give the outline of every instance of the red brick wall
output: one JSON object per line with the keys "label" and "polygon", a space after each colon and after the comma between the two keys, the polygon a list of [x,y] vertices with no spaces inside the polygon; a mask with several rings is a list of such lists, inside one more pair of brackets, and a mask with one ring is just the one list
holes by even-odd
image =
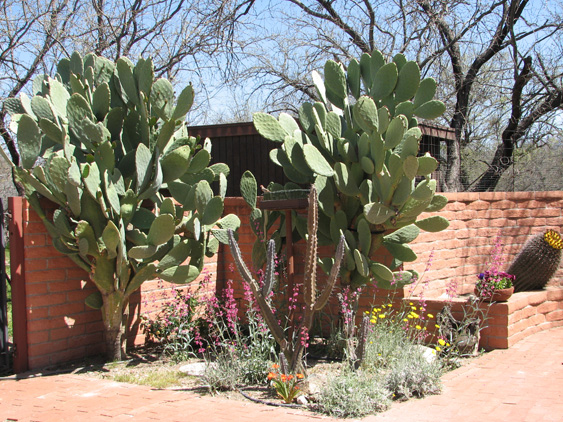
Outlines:
{"label": "red brick wall", "polygon": [[[425,293],[426,297],[437,297],[444,293],[448,282],[457,281],[459,293],[468,293],[472,291],[478,274],[487,268],[486,264],[490,261],[496,236],[500,233],[504,251],[504,265],[502,269],[506,270],[527,239],[532,235],[543,232],[547,229],[553,229],[561,233],[563,226],[563,191],[554,192],[518,192],[466,193],[445,193],[450,201],[444,209],[436,213],[445,217],[451,222],[449,228],[439,233],[424,232],[413,242],[412,247],[418,255],[418,261],[412,266],[422,274],[428,265],[429,268],[422,279],[428,281]],[[561,267],[549,284],[563,286],[563,269]],[[420,284],[415,293],[421,290]]]}
{"label": "red brick wall", "polygon": [[[14,290],[14,314],[21,313],[19,328],[14,327],[14,342],[20,352],[16,359],[20,368],[40,368],[103,351],[103,334],[100,313],[85,306],[84,299],[94,290],[85,272],[77,268],[73,262],[52,247],[50,238],[38,217],[21,198],[12,198],[21,211],[14,213],[10,228],[13,283],[17,284]],[[418,261],[406,268],[414,268],[425,274],[415,291],[415,295],[424,288],[424,296],[429,298],[443,296],[447,283],[457,281],[459,294],[472,291],[476,275],[485,269],[491,253],[495,238],[500,231],[505,249],[507,266],[529,236],[551,228],[561,232],[563,224],[563,192],[521,192],[517,193],[451,193],[445,194],[451,202],[438,214],[450,219],[450,228],[440,233],[422,233],[412,246],[419,256]],[[140,332],[138,316],[148,312],[156,312],[175,286],[157,281],[144,283],[139,294],[132,296],[130,305],[131,327],[130,340],[137,345],[145,340]],[[211,277],[210,289],[221,290],[229,278],[240,282],[240,275],[230,270],[233,261],[229,249],[222,245],[217,256],[207,261],[206,268]],[[237,214],[242,222],[238,241],[245,260],[249,264],[254,237],[249,226],[249,209],[241,198],[226,198],[224,212]],[[303,271],[304,242],[295,245],[297,284]],[[550,285],[563,286],[563,273],[560,268]],[[563,320],[559,307],[544,318]],[[369,306],[374,293],[370,292],[361,302],[364,309]],[[328,311],[335,313],[337,301],[334,296]],[[16,236],[21,236],[21,248],[16,247]],[[388,292],[380,292],[376,293],[380,301]],[[410,287],[398,295],[409,296]],[[242,289],[238,283],[237,295],[242,298]],[[323,253],[330,255],[330,250],[323,249]]]}
{"label": "red brick wall", "polygon": [[[13,312],[20,315],[19,324],[14,325],[14,342],[16,350],[14,366],[22,372],[28,369],[42,368],[104,352],[103,327],[100,311],[86,307],[84,299],[96,289],[85,271],[77,267],[75,263],[52,246],[51,239],[40,219],[23,198],[11,198],[10,207],[13,216],[10,224],[12,284],[16,287],[13,297]],[[139,326],[139,316],[144,313],[156,312],[178,286],[162,281],[155,280],[144,283],[140,291],[131,296],[129,305],[130,319],[129,344],[142,344],[144,339]],[[211,276],[209,288],[215,290],[217,260],[208,260],[206,267]]]}

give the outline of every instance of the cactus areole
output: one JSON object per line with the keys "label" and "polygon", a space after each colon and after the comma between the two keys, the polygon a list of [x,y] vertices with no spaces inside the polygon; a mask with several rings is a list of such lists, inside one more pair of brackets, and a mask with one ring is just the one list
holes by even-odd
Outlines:
{"label": "cactus areole", "polygon": [[[420,213],[438,211],[446,205],[448,199],[436,193],[436,181],[430,177],[437,168],[437,160],[429,155],[417,156],[422,135],[417,118],[433,119],[443,114],[445,107],[443,103],[433,99],[437,85],[432,78],[421,79],[419,66],[398,53],[389,64],[378,50],[350,62],[346,69],[339,63],[329,60],[324,67],[324,78],[314,71],[313,80],[319,100],[313,104],[305,103],[299,108],[299,122],[283,112],[277,118],[266,113],[255,113],[253,119],[257,131],[265,138],[279,143],[280,147],[271,151],[270,158],[294,182],[285,186],[270,184],[269,190],[291,189],[312,184],[317,188],[319,201],[319,243],[337,245],[342,234],[346,240],[345,256],[342,272],[343,283],[355,286],[366,285],[373,277],[379,287],[388,289],[402,287],[418,278],[415,271],[401,270],[402,264],[416,260],[416,255],[408,244],[418,236],[420,229],[435,232],[445,229],[449,223],[441,215],[418,219]],[[395,258],[390,266],[378,262],[376,255],[382,246]],[[300,223],[297,216],[295,228],[305,238],[306,224]],[[272,225],[272,217],[266,218],[256,215],[256,220]],[[324,270],[330,272],[332,260],[323,260]]]}
{"label": "cactus areole", "polygon": [[[211,256],[218,250],[219,242],[227,242],[227,229],[236,230],[241,222],[235,214],[222,217],[228,167],[222,163],[209,166],[211,147],[210,140],[201,141],[188,135],[184,118],[192,106],[194,91],[190,84],[176,97],[171,83],[165,79],[155,79],[152,61],[140,59],[135,65],[125,57],[114,63],[99,56],[74,53],[71,58],[60,60],[55,77],[41,75],[33,81],[33,97],[10,98],[3,104],[11,115],[11,128],[16,133],[23,165],[12,169],[24,188],[27,199],[43,221],[53,240],[53,246],[87,271],[98,291],[85,299],[88,306],[101,309],[106,335],[106,351],[109,359],[120,360],[123,353],[129,296],[145,281],[157,278],[181,284],[193,281],[201,273],[205,256]],[[40,202],[41,196],[58,205],[52,216],[45,213]],[[218,180],[220,195],[215,195],[209,184]]]}

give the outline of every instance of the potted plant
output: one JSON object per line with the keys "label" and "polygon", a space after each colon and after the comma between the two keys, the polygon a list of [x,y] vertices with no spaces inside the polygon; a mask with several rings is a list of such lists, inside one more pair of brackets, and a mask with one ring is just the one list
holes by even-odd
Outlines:
{"label": "potted plant", "polygon": [[475,287],[475,295],[482,300],[489,301],[506,301],[514,293],[514,284],[515,276],[502,271],[488,270],[478,275],[478,281]]}

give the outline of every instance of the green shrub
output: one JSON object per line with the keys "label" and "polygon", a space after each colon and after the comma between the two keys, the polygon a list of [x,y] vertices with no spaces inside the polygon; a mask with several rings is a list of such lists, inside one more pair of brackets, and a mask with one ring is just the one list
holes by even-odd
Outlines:
{"label": "green shrub", "polygon": [[381,377],[373,376],[373,374],[361,371],[355,372],[347,370],[340,374],[329,378],[326,384],[319,394],[316,410],[334,417],[362,417],[377,412],[386,410],[390,404],[390,393],[387,389]]}
{"label": "green shrub", "polygon": [[440,362],[436,359],[429,361],[425,357],[421,348],[411,346],[402,349],[393,359],[385,378],[385,384],[388,390],[393,392],[395,398],[398,399],[415,397],[421,397],[431,394],[438,394],[441,390],[441,383],[440,378],[443,372]]}

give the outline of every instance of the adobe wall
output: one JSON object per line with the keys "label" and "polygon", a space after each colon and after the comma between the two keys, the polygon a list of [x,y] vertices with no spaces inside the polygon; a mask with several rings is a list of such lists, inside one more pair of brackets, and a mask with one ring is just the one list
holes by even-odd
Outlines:
{"label": "adobe wall", "polygon": [[[476,275],[487,269],[487,264],[491,259],[495,239],[500,233],[504,252],[504,265],[501,269],[506,270],[516,255],[530,236],[543,232],[547,229],[553,229],[561,233],[563,228],[563,191],[546,192],[444,193],[449,201],[446,208],[436,213],[450,220],[450,226],[444,231],[437,233],[422,232],[411,246],[418,256],[418,260],[412,267],[423,274],[422,281],[429,281],[424,295],[428,297],[438,297],[444,293],[449,282],[457,282],[459,294],[472,292],[476,279]],[[560,267],[549,285],[563,286],[563,268]],[[415,294],[421,291],[423,285],[418,285]]]}
{"label": "adobe wall", "polygon": [[[41,221],[22,198],[11,198],[10,203],[13,218],[10,224],[13,303],[14,320],[14,342],[17,348],[15,367],[18,372],[44,367],[103,352],[103,329],[100,313],[85,306],[83,301],[94,289],[85,272],[52,247],[50,238]],[[500,230],[506,254],[505,262],[509,263],[530,235],[552,228],[560,232],[563,228],[563,192],[521,192],[517,193],[446,193],[450,203],[438,214],[450,219],[450,227],[441,233],[422,233],[411,245],[420,258],[410,268],[417,269],[423,276],[412,295],[416,296],[424,289],[424,298],[434,298],[439,303],[448,283],[456,280],[460,294],[472,291],[476,275],[485,269],[496,237]],[[132,297],[130,307],[131,343],[140,344],[145,340],[140,330],[138,316],[148,312],[156,312],[177,286],[155,280],[144,284],[140,292]],[[229,249],[222,245],[216,257],[207,261],[206,266],[210,278],[209,289],[220,291],[229,278],[240,282],[240,276],[232,270],[233,261]],[[225,213],[236,213],[242,222],[238,241],[245,260],[249,264],[254,238],[249,225],[249,209],[241,198],[226,198]],[[517,320],[535,318],[527,323],[530,327],[540,327],[542,318],[551,323],[558,324],[563,320],[563,297],[558,293],[552,293],[538,316],[531,315],[538,309],[524,311]],[[369,308],[374,295],[380,301],[385,299],[389,292],[372,288],[360,304],[365,309]],[[296,275],[303,274],[304,242],[295,245]],[[490,347],[509,346],[509,336],[515,341],[519,332],[515,327]],[[559,269],[550,286],[561,288],[563,284],[563,269]],[[333,294],[328,312],[337,313],[337,301]],[[407,287],[398,297],[411,296],[411,287]],[[325,248],[321,252],[330,256],[331,251]],[[242,298],[242,289],[239,283],[238,296]],[[521,311],[510,304],[515,312]],[[298,275],[295,283],[301,282]]]}

